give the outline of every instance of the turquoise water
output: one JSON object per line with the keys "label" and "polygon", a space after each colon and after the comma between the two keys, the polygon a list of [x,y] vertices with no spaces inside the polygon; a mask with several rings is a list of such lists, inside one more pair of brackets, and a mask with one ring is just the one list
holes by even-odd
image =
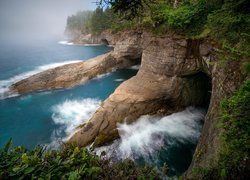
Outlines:
{"label": "turquoise water", "polygon": [[[100,105],[115,89],[121,83],[125,80],[136,74],[138,70],[130,69],[118,70],[114,72],[100,76],[82,85],[69,89],[32,93],[26,95],[13,97],[7,97],[3,96],[3,92],[5,92],[10,84],[38,72],[67,63],[71,63],[77,61],[83,61],[101,54],[111,51],[112,48],[104,46],[85,46],[73,45],[71,46],[58,43],[60,39],[42,40],[38,42],[10,42],[0,38],[0,147],[3,147],[8,140],[12,137],[14,146],[21,145],[29,149],[33,148],[37,145],[47,145],[55,149],[63,141],[70,137],[79,125],[88,120]],[[188,168],[201,131],[203,120],[205,114],[205,110],[191,107],[182,112],[163,117],[149,116],[143,116],[134,123],[129,125],[125,123],[118,125],[121,138],[109,146],[101,148],[96,152],[104,150],[116,159],[124,159],[128,158],[133,159],[139,164],[150,163],[154,165],[161,166],[166,162],[170,168],[170,175],[181,174]]]}
{"label": "turquoise water", "polygon": [[[69,89],[52,91],[37,93],[32,93],[27,95],[8,98],[5,97],[0,100],[0,148],[7,142],[9,138],[13,139],[14,146],[22,145],[28,148],[32,148],[39,144],[50,144],[59,139],[69,136],[77,126],[89,118],[98,107],[101,102],[108,97],[123,80],[127,79],[136,74],[136,70],[128,69],[114,72],[92,80],[85,84]],[[107,52],[111,50],[111,48],[104,46],[89,47],[83,46],[71,46],[59,44],[57,40],[45,41],[36,44],[22,44],[0,43],[0,92],[4,90],[9,84],[29,75],[51,67],[57,66],[61,63],[69,63],[73,60],[85,60]]]}

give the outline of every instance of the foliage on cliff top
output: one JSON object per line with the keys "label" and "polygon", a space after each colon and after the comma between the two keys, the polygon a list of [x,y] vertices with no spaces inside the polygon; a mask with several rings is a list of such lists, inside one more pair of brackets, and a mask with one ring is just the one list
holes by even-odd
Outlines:
{"label": "foliage on cliff top", "polygon": [[[250,1],[246,0],[168,0],[140,0],[136,1],[116,0],[100,0],[100,3],[109,3],[113,9],[121,14],[133,14],[128,16],[131,22],[131,17],[135,17],[137,22],[133,24],[139,27],[143,27],[159,33],[165,33],[168,31],[172,31],[186,36],[190,38],[203,38],[209,36],[217,42],[219,42],[223,49],[227,50],[230,53],[240,57],[245,57],[249,58],[250,54],[250,33]],[[136,11],[136,13],[132,12]]]}
{"label": "foliage on cliff top", "polygon": [[200,38],[209,37],[221,46],[228,54],[233,54],[232,58],[237,59],[242,58],[249,59],[250,53],[250,1],[246,0],[172,0],[138,0],[134,1],[118,0],[99,0],[99,5],[95,11],[91,12],[79,12],[75,15],[68,17],[67,25],[67,29],[72,31],[76,30],[84,34],[92,33],[93,34],[98,34],[108,29],[114,32],[135,28],[143,28],[154,32],[163,34],[170,31],[183,35],[189,38]]}
{"label": "foliage on cliff top", "polygon": [[68,179],[72,180],[79,179],[139,179],[137,178],[146,179],[160,179],[160,176],[154,168],[148,166],[142,167],[138,167],[134,162],[129,160],[121,162],[113,163],[108,160],[101,157],[95,155],[88,150],[83,148],[79,148],[75,146],[71,145],[67,145],[61,150],[49,150],[45,151],[41,146],[29,151],[20,146],[10,150],[11,141],[6,144],[5,148],[0,149],[0,179]]}
{"label": "foliage on cliff top", "polygon": [[250,177],[250,139],[250,115],[249,117],[250,109],[250,81],[248,78],[242,85],[238,91],[231,97],[221,102],[220,111],[220,122],[219,126],[222,130],[220,136],[223,143],[220,150],[218,157],[211,164],[208,168],[197,169],[197,171],[201,175],[202,173],[203,179],[249,179]]}

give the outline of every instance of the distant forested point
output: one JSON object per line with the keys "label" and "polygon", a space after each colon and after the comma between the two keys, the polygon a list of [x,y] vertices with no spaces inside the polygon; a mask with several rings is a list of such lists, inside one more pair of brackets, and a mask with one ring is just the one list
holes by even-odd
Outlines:
{"label": "distant forested point", "polygon": [[67,20],[66,32],[80,35],[81,34],[99,34],[104,31],[108,29],[112,28],[112,23],[117,22],[116,20],[118,17],[110,7],[105,8],[97,7],[95,11],[80,11],[78,12],[74,15],[68,17]]}

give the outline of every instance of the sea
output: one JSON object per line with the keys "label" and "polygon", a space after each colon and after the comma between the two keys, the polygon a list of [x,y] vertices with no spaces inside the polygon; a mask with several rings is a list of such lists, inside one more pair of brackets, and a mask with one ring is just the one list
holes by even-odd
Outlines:
{"label": "sea", "polygon": [[[105,99],[109,97],[122,82],[136,75],[139,67],[138,66],[120,70],[114,70],[113,72],[101,75],[86,83],[76,86],[72,88],[31,93],[23,95],[6,96],[5,93],[10,85],[39,72],[62,65],[71,63],[84,61],[102,54],[112,51],[112,47],[101,45],[74,45],[61,37],[35,40],[18,39],[7,37],[0,36],[0,149],[7,143],[11,137],[14,146],[23,146],[28,149],[32,149],[38,145],[42,145],[53,148],[56,148],[76,131],[78,127],[89,119]],[[129,158],[134,160],[140,164],[147,163],[154,165],[161,166],[165,163],[169,166],[172,175],[181,174],[188,168],[201,131],[205,113],[204,109],[193,107],[189,107],[185,110],[168,116],[159,117],[146,115],[139,118],[135,123],[129,124],[117,124],[121,139],[115,141],[110,145],[102,147],[96,150],[97,154],[105,150],[111,158],[121,160]]]}

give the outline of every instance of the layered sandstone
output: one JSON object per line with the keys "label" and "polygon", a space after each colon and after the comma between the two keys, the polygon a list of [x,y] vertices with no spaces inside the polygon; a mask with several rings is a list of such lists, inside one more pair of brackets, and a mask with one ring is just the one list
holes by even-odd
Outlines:
{"label": "layered sandstone", "polygon": [[[156,114],[161,113],[168,114],[179,110],[190,105],[203,105],[204,100],[207,96],[209,90],[205,88],[205,92],[201,91],[203,85],[201,82],[205,80],[203,78],[199,83],[191,80],[195,78],[194,74],[200,72],[202,68],[202,64],[194,62],[199,61],[199,55],[196,56],[192,54],[188,55],[186,51],[193,51],[196,46],[187,48],[188,42],[184,37],[173,35],[167,35],[159,37],[155,37],[153,34],[144,33],[142,37],[143,41],[142,47],[143,49],[142,61],[140,69],[136,76],[122,83],[115,91],[101,106],[92,117],[70,140],[70,142],[75,142],[80,146],[85,146],[93,142],[95,146],[100,146],[118,137],[116,126],[116,124],[126,121],[130,123],[134,121],[143,114]],[[202,98],[197,98],[192,94],[194,94]],[[206,80],[206,75],[203,76]]]}
{"label": "layered sandstone", "polygon": [[219,137],[220,130],[218,126],[219,104],[222,99],[231,96],[244,80],[245,76],[241,68],[242,61],[233,61],[229,59],[223,63],[219,58],[222,52],[213,47],[210,43],[203,40],[191,40],[171,34],[162,36],[156,36],[146,33],[141,36],[141,45],[143,54],[141,68],[136,76],[121,84],[116,90],[101,106],[92,117],[76,134],[71,137],[70,142],[75,142],[80,146],[85,146],[93,142],[97,147],[106,143],[118,137],[116,126],[117,122],[134,122],[140,115],[162,113],[167,114],[178,110],[189,105],[209,105],[207,114],[205,118],[203,130],[191,164],[188,170],[184,176],[185,179],[199,179],[199,176],[195,176],[192,172],[194,168],[201,167],[207,167],[216,156],[221,145]]}

